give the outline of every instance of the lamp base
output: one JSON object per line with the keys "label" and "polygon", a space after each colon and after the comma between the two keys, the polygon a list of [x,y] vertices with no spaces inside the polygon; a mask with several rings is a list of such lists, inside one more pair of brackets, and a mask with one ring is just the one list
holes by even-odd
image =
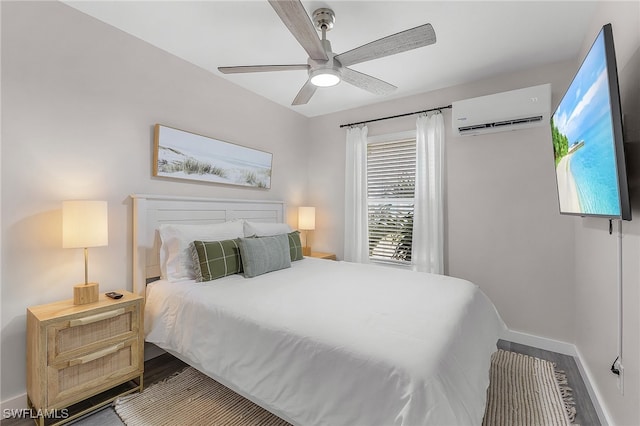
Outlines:
{"label": "lamp base", "polygon": [[99,287],[98,283],[88,283],[86,284],[79,284],[74,287],[74,305],[81,305],[98,302],[99,298]]}
{"label": "lamp base", "polygon": [[311,247],[309,246],[303,246],[302,248],[302,252],[303,256],[310,256],[311,254]]}

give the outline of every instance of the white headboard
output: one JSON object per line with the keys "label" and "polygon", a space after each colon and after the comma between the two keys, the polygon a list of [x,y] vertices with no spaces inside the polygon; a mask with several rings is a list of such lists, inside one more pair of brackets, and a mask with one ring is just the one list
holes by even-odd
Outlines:
{"label": "white headboard", "polygon": [[236,219],[244,219],[259,222],[269,222],[280,223],[284,221],[285,213],[285,205],[283,201],[218,199],[159,195],[135,194],[130,196],[133,200],[133,291],[144,296],[147,279],[160,276],[159,254],[160,244],[158,229],[160,224],[167,223],[197,224],[218,223]]}

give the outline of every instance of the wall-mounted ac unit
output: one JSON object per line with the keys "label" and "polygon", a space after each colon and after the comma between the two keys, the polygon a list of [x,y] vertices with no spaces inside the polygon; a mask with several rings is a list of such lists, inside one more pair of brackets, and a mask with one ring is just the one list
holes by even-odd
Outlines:
{"label": "wall-mounted ac unit", "polygon": [[455,134],[460,135],[475,135],[522,129],[548,125],[550,117],[551,101],[551,84],[545,84],[531,87],[458,101],[452,103],[452,123]]}

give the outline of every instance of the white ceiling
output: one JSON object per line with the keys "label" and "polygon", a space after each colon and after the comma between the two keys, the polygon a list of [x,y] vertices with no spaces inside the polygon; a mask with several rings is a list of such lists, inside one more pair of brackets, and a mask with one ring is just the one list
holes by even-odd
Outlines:
{"label": "white ceiling", "polygon": [[310,117],[478,80],[489,76],[568,59],[577,59],[584,41],[591,36],[586,33],[597,5],[591,1],[359,1],[302,1],[308,14],[321,7],[328,7],[334,10],[336,17],[335,28],[327,34],[335,53],[340,53],[385,36],[426,23],[431,23],[437,35],[437,44],[356,65],[352,68],[396,85],[398,89],[391,95],[383,97],[374,95],[343,82],[333,88],[319,88],[307,105],[291,107],[291,102],[307,79],[306,71],[294,71],[248,74],[223,75],[217,70],[217,66],[306,63],[307,55],[289,32],[266,0],[254,1],[237,1],[65,1],[71,6],[205,69],[222,78]]}

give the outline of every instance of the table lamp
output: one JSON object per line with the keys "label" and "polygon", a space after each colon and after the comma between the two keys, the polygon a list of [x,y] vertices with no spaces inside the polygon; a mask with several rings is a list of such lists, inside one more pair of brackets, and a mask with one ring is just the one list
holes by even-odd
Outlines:
{"label": "table lamp", "polygon": [[302,252],[304,256],[310,256],[311,252],[311,248],[308,244],[308,231],[315,229],[315,207],[299,207],[298,212],[298,229],[305,231],[305,243],[302,248]]}
{"label": "table lamp", "polygon": [[88,247],[107,246],[108,240],[107,201],[88,201],[64,201],[62,210],[63,226],[63,248],[84,248],[85,272],[84,284],[74,285],[74,305],[80,305],[97,302],[99,298],[99,287],[97,282],[88,282]]}

